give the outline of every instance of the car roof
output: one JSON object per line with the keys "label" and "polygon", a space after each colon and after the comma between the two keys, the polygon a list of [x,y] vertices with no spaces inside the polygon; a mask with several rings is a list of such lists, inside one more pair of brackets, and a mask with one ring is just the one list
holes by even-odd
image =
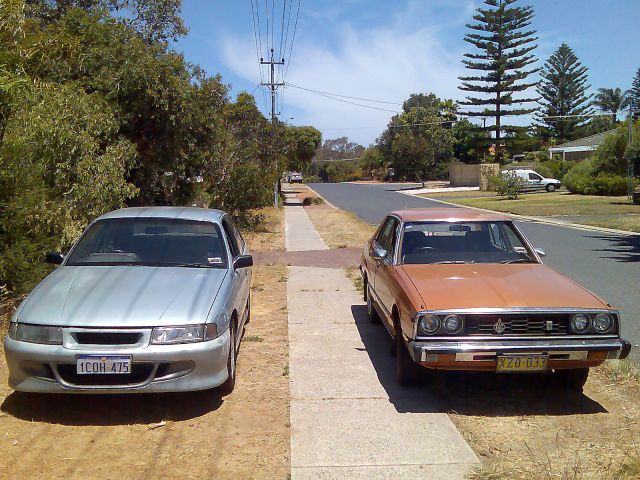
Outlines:
{"label": "car roof", "polygon": [[192,207],[153,206],[155,207],[137,207],[125,208],[117,210],[101,215],[97,220],[123,218],[163,218],[211,222],[218,223],[226,213],[220,210]]}
{"label": "car roof", "polygon": [[509,217],[492,212],[465,208],[452,207],[450,208],[426,208],[398,210],[390,213],[407,222],[432,221],[450,222],[469,221],[510,221]]}

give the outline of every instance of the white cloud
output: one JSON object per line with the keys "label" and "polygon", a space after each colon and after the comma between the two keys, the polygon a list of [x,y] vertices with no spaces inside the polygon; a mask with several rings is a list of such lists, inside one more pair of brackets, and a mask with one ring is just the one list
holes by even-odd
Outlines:
{"label": "white cloud", "polygon": [[[436,29],[425,28],[409,31],[396,24],[397,18],[389,21],[395,25],[372,28],[355,28],[348,24],[338,25],[334,32],[327,32],[332,42],[313,43],[297,37],[287,79],[290,83],[312,89],[357,97],[402,102],[413,92],[433,92],[442,98],[461,98],[457,77],[464,71],[460,62],[462,52],[443,44]],[[325,138],[346,135],[360,143],[369,144],[379,135],[393,113],[367,109],[339,102],[294,88],[287,88],[284,95],[284,117],[295,116],[294,124],[311,124],[323,130]],[[258,82],[258,70],[253,38],[239,38],[231,39],[227,37],[223,44],[223,58],[228,68],[241,77]],[[400,110],[400,106],[372,104],[384,108]]]}

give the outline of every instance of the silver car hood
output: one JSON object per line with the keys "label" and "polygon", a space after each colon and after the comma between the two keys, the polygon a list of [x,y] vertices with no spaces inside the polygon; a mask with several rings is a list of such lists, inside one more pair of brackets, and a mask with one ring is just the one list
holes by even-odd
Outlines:
{"label": "silver car hood", "polygon": [[130,266],[60,266],[40,283],[25,301],[18,313],[18,322],[47,325],[89,327],[139,327],[162,326],[204,323],[226,274],[227,269]]}

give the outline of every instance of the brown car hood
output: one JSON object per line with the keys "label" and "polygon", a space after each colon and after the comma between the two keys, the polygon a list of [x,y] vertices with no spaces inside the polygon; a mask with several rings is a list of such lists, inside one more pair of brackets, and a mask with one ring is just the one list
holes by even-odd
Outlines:
{"label": "brown car hood", "polygon": [[541,264],[458,264],[454,265],[401,265],[423,300],[425,307],[430,310],[440,310],[466,308],[546,307],[593,308],[607,308],[606,304],[592,293],[563,275]]}

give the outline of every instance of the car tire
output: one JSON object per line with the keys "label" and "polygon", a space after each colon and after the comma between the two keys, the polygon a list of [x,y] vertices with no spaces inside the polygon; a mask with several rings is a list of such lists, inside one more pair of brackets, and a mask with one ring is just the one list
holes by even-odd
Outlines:
{"label": "car tire", "polygon": [[249,294],[246,307],[247,312],[246,315],[245,325],[249,324],[251,319],[251,295]]}
{"label": "car tire", "polygon": [[398,325],[396,328],[395,344],[396,348],[396,377],[399,384],[408,387],[415,386],[419,380],[420,369],[421,367],[415,363],[408,350],[404,342]]}
{"label": "car tire", "polygon": [[236,367],[237,353],[235,345],[236,337],[237,334],[235,322],[231,324],[229,329],[230,333],[230,343],[229,356],[227,362],[227,366],[228,378],[223,384],[218,387],[220,392],[227,394],[232,392],[235,386],[236,374]]}
{"label": "car tire", "polygon": [[562,369],[554,371],[556,380],[561,387],[574,392],[581,393],[589,375],[589,368],[579,368],[577,369]]}
{"label": "car tire", "polygon": [[373,298],[370,291],[368,285],[365,286],[366,290],[367,313],[370,322],[374,324],[379,324],[381,321],[380,317],[373,303]]}
{"label": "car tire", "polygon": [[546,191],[551,193],[555,191],[557,187],[553,184],[547,184],[546,187]]}

